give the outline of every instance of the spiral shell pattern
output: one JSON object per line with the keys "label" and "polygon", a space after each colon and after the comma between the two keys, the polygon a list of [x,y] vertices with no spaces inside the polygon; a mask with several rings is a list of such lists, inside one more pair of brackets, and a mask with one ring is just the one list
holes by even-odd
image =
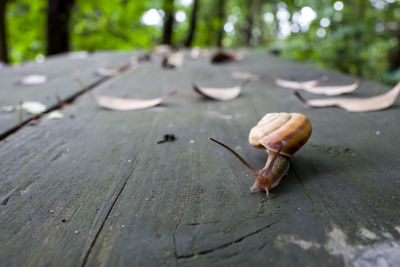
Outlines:
{"label": "spiral shell pattern", "polygon": [[312,129],[311,123],[305,115],[298,113],[268,113],[258,122],[256,126],[251,129],[249,136],[249,140],[250,144],[258,148],[262,148],[277,152],[282,144],[282,140],[286,142],[286,144],[281,151],[280,154],[285,156],[290,157],[305,144],[311,135]]}

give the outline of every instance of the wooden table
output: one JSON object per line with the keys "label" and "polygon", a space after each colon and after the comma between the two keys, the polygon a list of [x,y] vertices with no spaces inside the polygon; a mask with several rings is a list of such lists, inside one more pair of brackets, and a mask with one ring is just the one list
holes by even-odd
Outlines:
{"label": "wooden table", "polygon": [[[57,108],[56,93],[62,102],[74,100],[73,104],[61,110],[65,118],[57,120],[42,118],[39,124],[18,128],[18,112],[0,112],[0,266],[176,266],[266,265],[287,266],[335,266],[339,265],[372,266],[400,266],[400,100],[389,110],[366,113],[349,113],[339,108],[311,109],[304,106],[295,98],[290,90],[277,87],[272,80],[275,76],[305,80],[328,76],[328,84],[347,84],[355,81],[353,77],[274,57],[262,52],[247,52],[243,61],[216,66],[208,64],[210,59],[186,60],[182,69],[170,70],[160,68],[161,56],[155,54],[151,60],[109,79],[94,75],[96,68],[104,66],[119,66],[128,62],[135,53],[99,52],[80,59],[65,55],[50,59],[41,64],[31,63],[20,67],[0,69],[0,106],[16,104],[20,101],[42,101],[52,110]],[[248,132],[263,115],[270,112],[300,112],[306,114],[313,124],[313,134],[308,143],[292,158],[290,171],[267,200],[263,193],[248,194],[254,178],[233,156],[206,139],[211,136],[232,146],[253,165],[262,168],[266,160],[266,152],[249,146]],[[168,98],[164,104],[152,109],[120,112],[101,109],[84,90],[83,86],[73,80],[75,74],[96,93],[115,96],[124,94],[139,98],[156,98],[174,89],[189,93]],[[190,96],[192,81],[207,87],[231,87],[241,82],[230,77],[233,71],[245,71],[260,75],[261,81],[249,83],[239,98],[225,102],[209,101]],[[370,81],[362,81],[360,88],[350,95],[363,97],[385,92],[390,88]],[[15,81],[22,76],[34,73],[48,75],[49,82],[34,86],[15,85]],[[177,139],[173,142],[154,144],[166,134],[174,134]],[[24,122],[31,120],[32,116],[24,113]],[[304,94],[307,99],[316,96]]]}

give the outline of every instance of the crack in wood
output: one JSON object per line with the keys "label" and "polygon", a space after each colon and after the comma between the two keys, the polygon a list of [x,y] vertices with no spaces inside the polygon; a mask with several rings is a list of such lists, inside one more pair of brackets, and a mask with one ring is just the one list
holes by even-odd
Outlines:
{"label": "crack in wood", "polygon": [[298,175],[294,166],[292,164],[292,167],[293,171],[301,186],[305,192],[307,196],[314,205],[314,201],[308,191],[305,187],[303,182],[299,175]]}
{"label": "crack in wood", "polygon": [[[142,145],[138,149],[139,151],[134,158],[133,161],[134,167],[133,165],[132,169],[123,181],[117,185],[115,189],[112,192],[111,199],[104,204],[106,211],[104,217],[102,216],[103,212],[99,213],[92,224],[92,228],[95,228],[96,224],[100,221],[100,226],[96,231],[94,236],[86,252],[81,255],[85,255],[83,257],[82,264],[79,266],[83,267],[86,266],[90,255],[94,247],[96,242],[100,235],[108,218],[109,218],[110,214],[121,195],[126,185],[133,173],[139,161],[139,156],[145,143],[146,142],[141,142]],[[153,125],[156,120],[154,118]]]}
{"label": "crack in wood", "polygon": [[201,251],[187,255],[176,255],[177,260],[178,259],[186,259],[191,258],[197,255],[205,255],[221,249],[223,249],[241,242],[242,241],[261,232],[266,229],[270,228],[271,227],[277,223],[282,219],[282,217],[277,220],[263,227],[232,241],[225,243],[214,248],[209,249],[202,251]]}
{"label": "crack in wood", "polygon": [[95,88],[111,78],[112,77],[104,77],[91,84],[74,94],[68,97],[62,101],[55,104],[46,109],[44,112],[37,115],[32,116],[22,121],[21,123],[14,127],[8,130],[1,134],[0,135],[0,141],[4,140],[11,135],[17,132],[21,129],[25,127],[28,123],[34,120],[39,119],[46,114],[52,111],[59,109],[65,104],[70,103],[74,101],[80,96],[84,94],[86,92]]}
{"label": "crack in wood", "polygon": [[193,162],[194,162],[193,158],[193,154],[192,153],[191,160],[191,175],[188,192],[187,193],[185,197],[184,206],[182,210],[182,212],[173,234],[173,241],[175,257],[178,258],[178,255],[176,243],[176,234],[180,225],[181,225],[182,221],[185,211],[187,202],[191,193],[191,189],[193,181]]}
{"label": "crack in wood", "polygon": [[[292,164],[292,168],[294,173],[296,177],[299,181],[300,184],[305,192],[307,196],[313,204],[314,205],[315,203],[308,191],[304,185],[303,181],[302,180],[298,174],[294,166]],[[326,208],[327,211],[335,220],[336,218],[332,212],[331,213],[330,209]]]}
{"label": "crack in wood", "polygon": [[8,196],[1,201],[1,205],[7,205],[7,204],[9,200],[9,196]]}
{"label": "crack in wood", "polygon": [[[132,169],[123,181],[122,183],[118,184],[113,192],[118,192],[112,194],[111,199],[111,203],[107,209],[106,207],[106,213],[104,217],[105,218],[101,218],[102,212],[100,212],[98,216],[95,219],[92,225],[96,225],[99,221],[101,221],[100,225],[95,234],[93,240],[92,240],[88,249],[84,256],[81,266],[81,267],[85,266],[88,260],[90,254],[108,218],[113,208],[117,202],[127,183],[130,177],[131,177],[136,166],[138,161],[138,159],[137,161],[138,156],[137,154],[134,160],[135,164],[132,168]],[[110,203],[110,201],[107,201],[106,204]]]}

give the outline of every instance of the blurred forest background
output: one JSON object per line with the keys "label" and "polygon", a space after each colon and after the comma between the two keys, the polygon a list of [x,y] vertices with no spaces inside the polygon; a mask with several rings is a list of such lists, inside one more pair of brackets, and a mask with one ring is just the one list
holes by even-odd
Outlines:
{"label": "blurred forest background", "polygon": [[231,48],[246,47],[265,50],[289,59],[312,63],[319,66],[391,84],[400,81],[400,0],[357,0],[345,1],[317,0],[293,0],[285,1],[263,0],[0,0],[0,62],[18,63],[29,60],[43,61],[44,56],[69,51],[121,50],[136,49],[149,50],[162,43],[176,46],[221,47]]}

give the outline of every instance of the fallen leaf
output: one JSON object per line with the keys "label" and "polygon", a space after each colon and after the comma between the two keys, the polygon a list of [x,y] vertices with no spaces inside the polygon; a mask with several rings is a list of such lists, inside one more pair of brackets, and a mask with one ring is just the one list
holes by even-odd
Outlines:
{"label": "fallen leaf", "polygon": [[303,102],[308,105],[312,107],[323,107],[338,106],[343,108],[350,112],[363,112],[383,110],[392,106],[400,92],[400,82],[392,89],[384,94],[373,97],[363,98],[338,98],[318,99],[306,100],[296,91],[296,96]]}
{"label": "fallen leaf", "polygon": [[358,88],[360,84],[358,81],[354,83],[349,85],[333,86],[317,86],[328,78],[324,76],[317,80],[313,80],[301,82],[288,80],[284,80],[277,78],[275,79],[275,83],[279,86],[286,88],[297,90],[303,90],[311,93],[318,94],[322,94],[331,96],[344,94],[352,92]]}
{"label": "fallen leaf", "polygon": [[237,59],[234,53],[229,52],[219,51],[213,55],[211,59],[211,63],[215,64],[231,62],[231,61],[235,61]]}
{"label": "fallen leaf", "polygon": [[233,78],[238,79],[244,80],[259,81],[260,79],[261,78],[257,75],[247,72],[233,72],[232,75]]}
{"label": "fallen leaf", "polygon": [[197,93],[206,98],[207,98],[215,100],[224,101],[231,100],[237,98],[240,94],[242,87],[243,86],[237,86],[229,88],[212,88],[200,87],[195,84],[193,84],[193,88]]}
{"label": "fallen leaf", "polygon": [[137,57],[137,61],[142,62],[144,62],[151,61],[152,57],[151,53],[145,53]]}
{"label": "fallen leaf", "polygon": [[35,74],[31,74],[33,75],[28,75],[20,79],[20,80],[16,82],[23,85],[35,85],[42,84],[46,82],[47,82],[47,76],[43,75]]}
{"label": "fallen leaf", "polygon": [[360,83],[358,81],[354,83],[349,85],[337,86],[322,86],[306,87],[302,89],[306,91],[315,94],[324,94],[329,96],[333,96],[338,95],[350,93],[357,89],[359,87]]}
{"label": "fallen leaf", "polygon": [[[97,74],[104,77],[110,77],[115,76],[123,72],[129,68],[131,64],[131,63],[120,66],[120,67],[117,68],[107,67],[101,67],[96,70],[96,74]],[[133,62],[132,63],[133,65]]]}
{"label": "fallen leaf", "polygon": [[10,112],[13,112],[14,110],[14,106],[2,106],[0,110],[3,112],[8,112],[6,113]]}
{"label": "fallen leaf", "polygon": [[190,52],[190,57],[193,59],[198,59],[200,57],[201,53],[201,49],[198,47],[193,47]]}
{"label": "fallen leaf", "polygon": [[163,97],[152,99],[142,99],[122,98],[114,97],[110,96],[98,95],[91,93],[97,104],[102,107],[106,109],[123,111],[144,109],[156,106],[163,102],[166,98],[176,93],[176,91],[173,91]]}
{"label": "fallen leaf", "polygon": [[27,122],[28,127],[29,126],[34,126],[39,124],[40,123],[40,119],[34,119]]}
{"label": "fallen leaf", "polygon": [[71,52],[67,55],[71,58],[74,59],[84,59],[88,57],[89,57],[89,53],[86,51],[79,51],[75,52]]}
{"label": "fallen leaf", "polygon": [[172,47],[169,45],[162,44],[164,45],[159,45],[155,47],[153,51],[158,54],[167,53],[171,52],[172,51]]}
{"label": "fallen leaf", "polygon": [[64,116],[64,114],[57,110],[56,110],[54,111],[53,111],[47,114],[46,118],[51,119],[62,119]]}
{"label": "fallen leaf", "polygon": [[209,56],[209,50],[207,49],[202,49],[198,47],[193,47],[190,51],[190,58],[194,60],[199,59],[201,57],[205,57]]}
{"label": "fallen leaf", "polygon": [[46,112],[47,107],[43,104],[39,102],[33,101],[29,102],[23,102],[20,108],[34,115],[36,115],[44,112],[45,110]]}
{"label": "fallen leaf", "polygon": [[165,56],[162,62],[162,67],[171,69],[172,68],[176,68],[182,66],[182,65],[184,61],[184,53],[182,52],[178,52],[171,54],[172,55]]}
{"label": "fallen leaf", "polygon": [[114,68],[105,67],[101,67],[96,70],[96,74],[101,75],[99,76],[109,77],[117,75],[119,73],[118,69]]}
{"label": "fallen leaf", "polygon": [[325,77],[322,78],[317,80],[311,80],[302,82],[287,80],[285,80],[277,78],[274,79],[276,85],[286,88],[298,90],[304,90],[304,88],[314,87],[318,85]]}

